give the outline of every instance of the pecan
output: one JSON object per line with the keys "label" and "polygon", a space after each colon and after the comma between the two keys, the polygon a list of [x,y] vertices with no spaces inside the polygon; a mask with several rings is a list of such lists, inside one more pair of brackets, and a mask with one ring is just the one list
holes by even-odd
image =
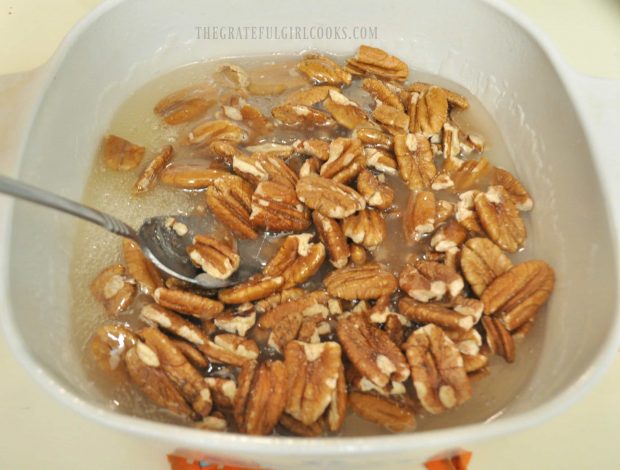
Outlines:
{"label": "pecan", "polygon": [[485,306],[485,314],[497,314],[508,331],[512,331],[518,328],[534,317],[540,307],[546,302],[554,287],[555,277],[553,269],[545,261],[533,260],[517,264],[491,282],[481,295],[481,299]]}
{"label": "pecan", "polygon": [[126,270],[123,265],[117,264],[108,267],[101,271],[98,275],[92,282],[90,287],[93,297],[102,304],[106,312],[109,316],[113,316],[125,310],[130,306],[134,299],[136,294],[136,284],[126,276]]}
{"label": "pecan", "polygon": [[305,206],[299,200],[294,188],[288,185],[278,183],[270,181],[262,181],[257,187],[252,197],[252,211],[250,215],[250,220],[254,227],[260,227],[270,231],[302,231],[307,229],[310,224],[310,217],[309,212]]}
{"label": "pecan", "polygon": [[498,320],[490,316],[486,316],[481,320],[486,334],[486,340],[492,353],[503,357],[509,364],[515,361],[515,345],[512,337],[503,324]]}
{"label": "pecan", "polygon": [[350,253],[350,258],[353,263],[357,266],[361,266],[365,264],[367,260],[368,254],[365,248],[359,245],[355,244],[351,244],[350,249],[351,255]]}
{"label": "pecan", "polygon": [[329,322],[325,320],[324,315],[321,314],[303,318],[297,336],[297,340],[307,343],[321,343],[321,336],[325,336],[331,334],[331,326]]}
{"label": "pecan", "polygon": [[397,279],[388,271],[382,268],[379,264],[373,263],[368,263],[358,267],[347,267],[333,271],[324,280],[324,284],[329,294],[335,297],[347,300],[364,299],[373,299],[392,294],[397,288]]}
{"label": "pecan", "polygon": [[444,159],[448,159],[457,158],[461,150],[459,138],[459,130],[449,122],[447,122],[443,125],[442,138],[442,152]]}
{"label": "pecan", "polygon": [[321,162],[316,157],[311,157],[306,159],[300,168],[299,173],[299,177],[302,177],[312,175],[318,175],[320,170]]}
{"label": "pecan", "polygon": [[214,184],[220,178],[230,174],[225,170],[210,167],[210,162],[202,160],[180,160],[172,163],[165,168],[160,174],[160,180],[162,184],[182,189],[204,189]]}
{"label": "pecan", "polygon": [[390,135],[381,131],[380,129],[372,127],[362,128],[357,129],[354,133],[357,138],[361,140],[364,146],[377,147],[382,148],[388,150],[392,149],[393,145],[393,137]]}
{"label": "pecan", "polygon": [[439,134],[447,120],[448,116],[448,105],[447,96],[444,89],[436,86],[432,86],[415,96],[417,92],[412,93],[411,100],[409,107],[411,121],[409,129],[411,133],[421,133],[426,137],[428,137]]}
{"label": "pecan", "polygon": [[483,354],[477,354],[475,355],[462,355],[463,359],[465,371],[466,371],[471,382],[477,379],[478,374],[484,372],[486,367],[488,364],[488,357]]}
{"label": "pecan", "polygon": [[251,200],[253,191],[251,185],[238,176],[228,175],[226,177],[218,179],[215,184],[207,189],[206,198],[207,205],[215,217],[223,224],[233,231],[233,233],[239,237],[249,239],[255,239],[258,235],[251,226],[250,219]]}
{"label": "pecan", "polygon": [[473,298],[465,297],[464,295],[460,295],[452,300],[451,304],[451,308],[461,314],[469,316],[473,318],[474,324],[477,324],[480,320],[482,316],[484,308],[484,304],[480,300]]}
{"label": "pecan", "polygon": [[379,209],[386,209],[390,207],[394,200],[394,192],[392,188],[386,184],[381,182],[372,172],[364,168],[358,175],[357,180],[357,191],[365,198],[367,205],[375,207]]}
{"label": "pecan", "polygon": [[474,200],[475,208],[479,218],[480,222],[490,239],[494,241],[500,248],[510,252],[515,252],[523,243],[526,237],[526,229],[523,221],[517,209],[505,189],[501,186],[491,186],[486,193],[479,193]]}
{"label": "pecan", "polygon": [[247,332],[254,326],[256,319],[256,312],[253,305],[249,303],[240,305],[235,311],[228,311],[219,315],[213,320],[216,327],[229,333],[232,333],[241,336],[246,336]]}
{"label": "pecan", "polygon": [[341,344],[348,357],[357,370],[365,377],[379,387],[384,387],[391,382],[402,382],[408,378],[410,374],[406,359],[398,347],[393,343],[385,332],[374,326],[361,314],[351,314],[345,317],[341,317],[337,325],[337,334]]}
{"label": "pecan", "polygon": [[431,183],[437,172],[436,168],[433,161],[433,155],[428,140],[421,135],[407,134],[399,134],[394,137],[394,150],[398,164],[398,171],[402,178],[410,189],[417,190],[422,190],[430,187]]}
{"label": "pecan", "polygon": [[367,78],[362,81],[362,88],[372,95],[377,100],[401,111],[404,109],[399,97],[390,89],[389,85],[379,80],[372,78]]}
{"label": "pecan", "polygon": [[176,386],[187,401],[198,414],[202,416],[208,416],[211,410],[212,404],[210,391],[199,372],[187,361],[185,357],[163,333],[156,328],[152,327],[142,329],[140,334],[144,339],[147,346],[157,354],[161,368]]}
{"label": "pecan", "polygon": [[234,417],[240,431],[247,434],[262,435],[270,434],[278,422],[286,405],[287,385],[287,377],[286,368],[282,361],[267,361],[259,365],[252,361],[248,361],[243,367],[238,379],[238,390],[234,403]]}
{"label": "pecan", "polygon": [[474,324],[474,320],[472,316],[460,314],[456,311],[438,304],[421,303],[409,297],[404,297],[399,300],[398,308],[400,313],[404,315],[412,321],[422,324],[434,324],[443,328],[453,329],[468,330],[472,328]]}
{"label": "pecan", "polygon": [[456,205],[455,219],[470,232],[479,234],[483,234],[484,232],[481,226],[478,215],[475,210],[474,200],[479,191],[472,190],[459,194],[459,200]]}
{"label": "pecan", "polygon": [[451,297],[455,297],[462,291],[464,284],[462,277],[452,268],[440,263],[424,260],[420,260],[413,265],[407,265],[401,272],[399,278],[400,287],[404,291],[411,297],[421,302],[427,302],[434,299],[441,299],[447,292]]}
{"label": "pecan", "polygon": [[[463,359],[475,357],[480,354],[480,350],[482,345],[482,338],[479,332],[474,328],[465,330],[461,329],[444,329],[444,331],[448,337],[452,340],[463,356]],[[469,372],[467,364],[465,364],[466,371]]]}
{"label": "pecan", "polygon": [[273,128],[273,124],[268,118],[264,116],[258,108],[248,103],[241,97],[234,97],[229,104],[222,107],[224,115],[229,119],[236,121],[241,121],[249,128],[256,132],[263,133],[269,133]]}
{"label": "pecan", "polygon": [[322,242],[327,249],[329,255],[330,261],[334,267],[339,268],[346,266],[350,253],[350,249],[342,229],[338,221],[325,216],[315,210],[312,215],[314,225]]}
{"label": "pecan", "polygon": [[218,295],[220,301],[229,304],[241,304],[262,299],[281,289],[284,283],[284,278],[281,276],[272,277],[268,276],[260,276],[251,278],[247,281],[236,285],[230,288],[219,290]]}
{"label": "pecan", "polygon": [[531,210],[533,206],[533,202],[529,194],[520,181],[508,171],[498,168],[493,168],[491,175],[491,184],[503,186],[512,201],[519,210],[523,211],[527,211]]}
{"label": "pecan", "polygon": [[124,364],[123,360],[127,350],[136,344],[137,339],[133,332],[121,325],[115,324],[107,324],[101,326],[94,332],[89,341],[90,351],[95,362],[100,370],[119,379],[123,378],[124,370]]}
{"label": "pecan", "polygon": [[209,362],[202,353],[191,344],[184,340],[172,339],[173,345],[180,351],[190,364],[197,368],[201,369],[205,369],[209,366]]}
{"label": "pecan", "polygon": [[364,151],[366,158],[366,165],[382,173],[393,175],[397,174],[397,163],[393,155],[384,149],[376,148],[365,148]]}
{"label": "pecan", "polygon": [[430,246],[439,252],[445,252],[461,246],[467,238],[467,230],[458,222],[454,219],[450,219],[447,223],[439,227],[435,232],[430,241]]}
{"label": "pecan", "polygon": [[405,336],[404,326],[400,318],[401,316],[397,314],[392,314],[387,316],[384,323],[384,330],[388,335],[394,344],[400,347],[403,342],[404,342]]}
{"label": "pecan", "polygon": [[315,175],[310,175],[299,179],[296,189],[299,199],[312,209],[316,210],[327,217],[342,219],[356,212],[365,208],[365,201],[361,195],[354,190],[343,184]]}
{"label": "pecan", "polygon": [[211,392],[213,400],[216,406],[221,409],[232,409],[234,405],[234,401],[237,390],[237,386],[234,380],[226,379],[218,377],[205,377],[204,380]]}
{"label": "pecan", "polygon": [[172,160],[174,152],[172,146],[166,145],[149,163],[140,176],[134,185],[134,194],[142,194],[153,188],[159,175],[166,165]]}
{"label": "pecan", "polygon": [[276,276],[280,275],[301,255],[306,255],[309,247],[309,243],[312,236],[311,234],[306,234],[299,236],[289,236],[285,238],[279,247],[278,250],[263,269],[263,274],[267,276]]}
{"label": "pecan", "polygon": [[436,214],[436,203],[434,193],[429,191],[420,191],[416,193],[410,192],[408,201],[402,221],[405,238],[408,242],[412,242],[419,241],[424,236],[433,232],[435,226]]}
{"label": "pecan", "polygon": [[337,138],[329,145],[329,159],[320,167],[320,176],[324,178],[328,178],[335,182],[346,183],[355,177],[361,171],[365,164],[365,155],[361,146],[361,142],[357,139]]}
{"label": "pecan", "polygon": [[346,71],[335,62],[326,56],[317,55],[313,55],[305,58],[297,65],[298,70],[310,80],[314,84],[324,84],[334,86],[350,85],[352,77],[350,73]]}
{"label": "pecan", "polygon": [[145,396],[158,406],[164,408],[177,415],[189,417],[194,417],[194,413],[172,381],[163,371],[160,367],[160,362],[156,352],[141,342],[137,342],[137,344],[129,349],[125,356],[125,364],[131,380]]}
{"label": "pecan", "polygon": [[315,105],[323,101],[328,97],[330,90],[335,90],[334,86],[314,86],[309,88],[305,88],[296,91],[288,95],[285,99],[283,104],[295,104],[309,106]]}
{"label": "pecan", "polygon": [[183,314],[207,320],[211,319],[223,311],[223,303],[186,291],[175,289],[169,289],[162,287],[158,287],[154,292],[154,298],[156,302],[164,307],[169,308]]}
{"label": "pecan", "polygon": [[484,156],[478,160],[468,160],[461,164],[458,168],[451,172],[451,178],[454,184],[453,188],[455,191],[460,192],[472,189],[478,187],[488,176],[491,171],[491,166],[488,160]]}
{"label": "pecan", "polygon": [[209,416],[202,418],[202,420],[191,424],[198,429],[213,431],[227,431],[228,423],[223,413],[215,412]]}
{"label": "pecan", "polygon": [[151,261],[146,258],[138,245],[134,242],[128,239],[124,239],[122,245],[123,255],[127,268],[128,274],[136,281],[143,292],[151,296],[156,288],[163,286],[163,280],[160,273]]}
{"label": "pecan", "polygon": [[439,200],[436,204],[436,224],[440,224],[444,222],[450,218],[455,212],[455,204],[444,200]]}
{"label": "pecan", "polygon": [[512,267],[510,259],[502,252],[500,248],[491,241],[485,238],[472,238],[464,244],[461,256],[460,264],[463,275],[476,295],[480,297],[488,285],[496,278]]}
{"label": "pecan", "polygon": [[194,127],[189,133],[187,137],[187,143],[193,145],[205,145],[217,140],[238,143],[247,140],[247,134],[242,128],[232,121],[226,120],[210,120],[202,123]]}
{"label": "pecan", "polygon": [[348,98],[343,94],[335,90],[329,90],[329,97],[323,102],[323,106],[332,116],[337,123],[346,128],[352,130],[367,121],[367,116],[363,109],[356,103]]}
{"label": "pecan", "polygon": [[265,142],[263,143],[244,147],[246,150],[252,153],[259,154],[269,157],[274,157],[282,159],[286,159],[292,155],[296,148],[292,145],[275,143],[276,142]]}
{"label": "pecan", "polygon": [[[457,93],[447,89],[443,87],[443,92],[444,92],[450,105],[458,107],[462,109],[467,109],[469,106],[467,99],[463,96]],[[414,82],[408,87],[408,91],[413,92],[421,93],[429,89],[432,85],[426,83],[420,82]]]}
{"label": "pecan", "polygon": [[344,219],[342,224],[342,228],[345,236],[349,238],[355,243],[360,244],[365,247],[372,250],[382,243],[387,234],[387,229],[385,221],[379,211],[371,209],[364,209]]}
{"label": "pecan", "polygon": [[311,344],[298,341],[291,341],[286,347],[284,354],[284,363],[287,369],[288,383],[288,398],[286,403],[285,412],[306,425],[310,425],[320,418],[332,401],[332,397],[337,385],[338,376],[342,366],[340,344],[333,342]]}
{"label": "pecan", "polygon": [[103,161],[108,167],[114,170],[130,170],[138,166],[144,156],[145,148],[115,135],[109,135],[105,136],[103,143]]}
{"label": "pecan", "polygon": [[365,419],[381,426],[392,432],[400,432],[413,429],[416,425],[415,416],[412,410],[399,401],[371,393],[354,392],[349,393],[348,400],[350,405],[354,412]]}
{"label": "pecan", "polygon": [[195,85],[181,89],[170,94],[158,102],[154,108],[154,112],[163,118],[166,123],[170,125],[175,125],[188,122],[202,117],[215,104],[216,90],[212,85],[204,83],[203,84]]}
{"label": "pecan", "polygon": [[325,246],[321,243],[310,243],[313,234],[301,234],[287,237],[277,252],[264,269],[263,274],[271,276],[282,276],[284,279],[284,288],[290,288],[307,280],[319,269],[323,262],[325,257]]}
{"label": "pecan", "polygon": [[263,315],[259,321],[259,327],[272,330],[269,340],[269,345],[277,351],[282,351],[288,342],[297,337],[300,328],[304,317],[319,316],[326,318],[329,313],[327,305],[328,301],[328,297],[326,293],[322,291],[316,291],[296,299],[282,303],[274,307]]}
{"label": "pecan", "polygon": [[292,288],[290,289],[285,289],[279,292],[273,294],[255,303],[257,313],[264,313],[270,310],[278,305],[297,299],[305,295],[305,291],[300,288]]}
{"label": "pecan", "polygon": [[272,110],[272,116],[281,123],[290,126],[315,126],[326,127],[333,126],[335,123],[327,113],[309,106],[296,104],[285,104],[274,107]]}
{"label": "pecan", "polygon": [[192,263],[214,278],[219,279],[226,279],[232,275],[238,268],[240,263],[240,257],[236,249],[236,244],[234,240],[219,239],[206,235],[196,235],[191,246],[190,244],[186,249]]}
{"label": "pecan", "polygon": [[240,367],[248,361],[255,360],[259,354],[259,350],[255,341],[232,334],[224,333],[226,334],[220,334],[214,337],[213,341],[208,340],[203,344],[198,347],[212,362]]}
{"label": "pecan", "polygon": [[405,112],[398,108],[393,107],[386,104],[381,103],[372,111],[372,117],[378,122],[390,133],[394,135],[397,135],[401,133],[406,132],[409,127],[410,118]]}
{"label": "pecan", "polygon": [[299,140],[294,143],[294,148],[296,152],[300,154],[305,155],[316,158],[321,161],[326,161],[329,157],[329,151],[330,143],[319,139],[308,139],[303,141]]}
{"label": "pecan", "polygon": [[389,80],[403,81],[407,79],[408,75],[408,67],[404,62],[380,49],[365,45],[361,45],[353,58],[347,60],[346,70],[357,75],[372,75]]}
{"label": "pecan", "polygon": [[275,183],[290,186],[294,188],[298,180],[297,176],[282,159],[266,154],[256,153],[250,156],[242,155],[234,156],[232,164],[234,172],[256,186],[260,182],[269,180]]}
{"label": "pecan", "polygon": [[440,413],[459,405],[469,399],[472,393],[470,384],[464,366],[463,359],[458,349],[440,328],[431,323],[414,331],[407,340],[404,346],[411,369],[414,387],[418,398],[425,409],[433,414]]}
{"label": "pecan", "polygon": [[215,76],[221,79],[220,82],[225,85],[235,88],[239,87],[242,88],[247,88],[250,84],[250,79],[248,73],[242,68],[236,64],[226,63],[218,66]]}
{"label": "pecan", "polygon": [[165,330],[170,332],[196,346],[200,346],[208,341],[207,335],[197,326],[178,315],[157,304],[148,304],[143,307],[140,312],[140,319],[150,325],[156,325]]}
{"label": "pecan", "polygon": [[287,430],[297,436],[308,437],[317,437],[323,435],[323,427],[321,421],[317,421],[309,425],[306,425],[285,413],[280,416],[279,424]]}

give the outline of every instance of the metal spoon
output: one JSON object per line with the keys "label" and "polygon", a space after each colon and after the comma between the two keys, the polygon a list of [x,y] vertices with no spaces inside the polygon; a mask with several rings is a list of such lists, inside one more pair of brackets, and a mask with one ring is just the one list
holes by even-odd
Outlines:
{"label": "metal spoon", "polygon": [[[213,289],[233,285],[245,280],[262,269],[261,261],[256,255],[256,243],[239,242],[237,246],[241,260],[240,268],[227,279],[223,280],[214,278],[196,267],[192,264],[186,251],[186,247],[193,243],[194,234],[207,234],[213,232],[214,228],[208,218],[196,216],[160,216],[146,219],[138,231],[116,218],[89,207],[10,178],[0,175],[0,193],[6,194],[70,214],[96,224],[115,234],[128,238],[138,243],[144,253],[155,265],[158,269],[171,276],[204,289]],[[187,227],[187,232],[181,235],[170,227],[171,218]]]}

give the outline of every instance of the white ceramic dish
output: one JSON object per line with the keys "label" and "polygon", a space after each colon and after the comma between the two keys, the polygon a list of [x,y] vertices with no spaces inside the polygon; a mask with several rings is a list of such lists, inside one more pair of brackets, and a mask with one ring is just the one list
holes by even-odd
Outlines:
{"label": "white ceramic dish", "polygon": [[[20,150],[19,178],[69,197],[80,198],[96,147],[115,109],[131,91],[151,78],[180,65],[216,57],[253,55],[314,49],[346,54],[358,47],[360,40],[197,40],[195,26],[202,25],[378,25],[379,39],[371,41],[415,66],[457,82],[474,93],[497,120],[515,160],[516,170],[531,190],[537,204],[531,229],[532,255],[545,258],[558,270],[558,284],[552,299],[531,340],[539,352],[538,364],[526,385],[516,392],[514,400],[491,422],[418,433],[360,438],[296,439],[211,433],[156,423],[107,411],[85,382],[76,354],[67,346],[70,327],[67,313],[71,293],[67,284],[74,220],[25,204],[16,203],[3,233],[0,314],[9,344],[20,361],[43,387],[74,410],[115,428],[160,440],[169,446],[193,449],[223,459],[272,468],[405,468],[439,453],[448,453],[475,440],[486,439],[531,426],[566,408],[588,390],[611,362],[619,343],[617,245],[610,203],[616,198],[612,185],[619,167],[604,146],[620,121],[609,99],[620,97],[620,84],[579,77],[565,66],[551,46],[516,11],[493,1],[462,0],[430,2],[400,0],[384,3],[364,0],[326,1],[277,0],[265,4],[244,0],[217,3],[192,0],[178,2],[125,0],[107,2],[95,10],[72,31],[44,72],[47,77]],[[586,94],[596,94],[610,111],[598,120],[584,106]]]}

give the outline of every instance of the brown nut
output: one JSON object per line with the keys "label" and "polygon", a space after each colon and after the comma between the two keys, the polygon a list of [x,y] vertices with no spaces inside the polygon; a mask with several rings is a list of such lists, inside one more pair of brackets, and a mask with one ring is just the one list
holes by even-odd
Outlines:
{"label": "brown nut", "polygon": [[[454,170],[450,172],[450,176],[453,183],[453,188],[456,193],[479,188],[484,181],[487,180],[488,176],[492,169],[492,166],[486,157],[483,157],[478,160],[469,160],[464,162]],[[449,160],[453,162],[455,160]]]}
{"label": "brown nut", "polygon": [[485,306],[485,314],[496,314],[508,331],[513,331],[526,323],[534,317],[541,306],[546,302],[554,287],[555,277],[553,269],[545,261],[531,260],[516,265],[492,281],[482,294],[481,299]]}
{"label": "brown nut", "polygon": [[193,85],[174,92],[168,95],[158,102],[154,108],[154,112],[163,118],[166,123],[170,125],[176,125],[192,121],[201,117],[214,105],[217,91],[212,85],[205,83],[197,85]]}
{"label": "brown nut", "polygon": [[217,168],[212,168],[210,162],[203,160],[176,160],[161,171],[159,179],[162,184],[182,189],[194,190],[207,188],[215,183],[220,178],[229,175],[228,171]]}
{"label": "brown nut", "polygon": [[452,298],[456,297],[464,288],[464,283],[462,277],[452,268],[440,263],[426,260],[421,260],[412,265],[406,265],[401,272],[399,278],[400,287],[404,291],[411,297],[421,302],[427,302],[434,299],[441,299],[445,294],[449,294]]}
{"label": "brown nut", "polygon": [[408,243],[412,243],[421,240],[424,236],[433,232],[436,220],[436,200],[433,192],[429,191],[419,191],[418,193],[410,192],[408,201],[402,221],[405,238]]}
{"label": "brown nut", "polygon": [[409,127],[409,116],[401,109],[390,106],[386,104],[381,103],[372,111],[372,117],[384,127],[390,134],[395,135],[406,132]]}
{"label": "brown nut", "polygon": [[487,343],[492,353],[502,357],[509,363],[515,362],[515,345],[512,337],[500,321],[490,316],[485,316],[482,320],[482,324],[485,330]]}
{"label": "brown nut", "polygon": [[362,81],[362,88],[372,95],[375,99],[392,107],[403,110],[403,106],[401,101],[399,98],[390,87],[390,86],[394,87],[388,81],[387,83],[377,79],[371,78],[367,78]]}
{"label": "brown nut", "polygon": [[257,277],[248,279],[248,281],[238,284],[230,288],[219,290],[218,295],[221,302],[228,304],[242,304],[265,298],[282,288],[284,284],[284,278],[281,276],[272,277],[268,276],[259,276]]}
{"label": "brown nut", "polygon": [[433,153],[427,139],[421,135],[399,133],[394,138],[394,151],[398,164],[398,170],[401,177],[410,189],[415,190],[423,190],[429,188],[437,172],[433,159]]}
{"label": "brown nut", "polygon": [[533,206],[533,201],[529,194],[520,181],[508,171],[495,167],[491,173],[491,184],[503,186],[516,207],[521,211],[530,211]]}
{"label": "brown nut", "polygon": [[409,130],[414,133],[422,133],[426,138],[440,133],[448,118],[448,106],[447,95],[442,87],[432,86],[420,93],[416,92],[412,93],[411,99],[409,107],[411,122]]}
{"label": "brown nut", "polygon": [[374,249],[382,243],[387,234],[387,227],[382,215],[379,211],[371,209],[364,209],[344,219],[342,224],[342,228],[345,236],[351,239],[354,243],[359,244],[371,250]]}
{"label": "brown nut", "polygon": [[392,432],[402,432],[415,428],[416,422],[414,412],[402,403],[396,400],[371,393],[365,393],[354,391],[349,394],[349,403],[354,412],[365,419],[381,426]]}
{"label": "brown nut", "polygon": [[325,246],[329,254],[330,261],[334,267],[339,268],[346,266],[350,253],[350,249],[340,224],[336,220],[326,217],[317,211],[313,211],[312,217],[315,227],[322,242]]}
{"label": "brown nut", "polygon": [[381,209],[386,209],[390,207],[394,200],[394,192],[392,188],[386,184],[381,182],[372,172],[364,168],[358,175],[357,180],[357,191],[365,198],[367,205]]}
{"label": "brown nut", "polygon": [[136,281],[143,292],[152,296],[155,289],[163,286],[163,280],[160,273],[151,261],[147,259],[138,245],[134,242],[128,239],[124,239],[122,245],[123,255],[127,268],[128,274]]}
{"label": "brown nut", "polygon": [[103,161],[108,167],[114,170],[119,170],[123,171],[130,170],[137,167],[143,158],[145,151],[145,147],[134,144],[127,140],[112,134],[105,136],[103,143]]}
{"label": "brown nut", "polygon": [[89,341],[90,352],[98,368],[107,374],[120,380],[123,379],[125,370],[124,365],[124,357],[127,351],[136,344],[137,338],[135,334],[128,329],[121,325],[115,324],[106,324],[101,326],[94,332]]}
{"label": "brown nut", "polygon": [[367,116],[363,109],[356,103],[348,98],[343,94],[335,90],[330,90],[328,98],[323,102],[323,106],[332,116],[336,122],[347,129],[352,130],[356,128],[367,121]]}
{"label": "brown nut", "polygon": [[194,146],[201,145],[207,145],[214,141],[228,141],[234,143],[239,143],[247,140],[247,134],[242,128],[232,121],[223,120],[212,120],[201,123],[194,127],[189,133],[187,137],[187,143]]}
{"label": "brown nut", "polygon": [[209,320],[213,318],[223,311],[224,307],[222,303],[190,292],[177,289],[169,289],[162,287],[158,287],[154,292],[154,300],[164,307],[169,308],[180,313],[202,319]]}
{"label": "brown nut", "polygon": [[258,227],[277,232],[284,231],[290,231],[297,232],[306,230],[310,225],[310,217],[309,212],[305,206],[301,203],[294,188],[290,186],[270,181],[262,181],[257,187],[252,197],[252,211],[250,215],[250,220],[254,227]]}
{"label": "brown nut", "polygon": [[443,328],[465,330],[470,330],[474,324],[474,318],[469,315],[463,315],[454,310],[438,304],[421,303],[409,297],[404,297],[399,300],[398,308],[400,313],[404,315],[409,319],[414,322],[422,324],[434,324]]}
{"label": "brown nut", "polygon": [[386,270],[376,263],[368,263],[361,266],[351,266],[336,270],[329,274],[324,280],[324,284],[328,292],[331,296],[347,300],[366,299],[376,299],[383,296],[390,295],[398,288],[398,283],[393,274]]}
{"label": "brown nut", "polygon": [[335,121],[331,118],[329,114],[325,112],[312,107],[298,104],[284,104],[272,108],[272,116],[282,124],[295,127],[306,126],[330,127],[335,125]]}
{"label": "brown nut", "polygon": [[206,196],[206,201],[207,205],[213,214],[219,221],[230,229],[236,236],[246,239],[254,239],[259,236],[252,227],[250,221],[251,201],[253,190],[252,186],[241,178],[233,174],[217,180],[214,185],[208,188]]}
{"label": "brown nut", "polygon": [[311,175],[299,179],[296,189],[299,199],[309,207],[319,212],[325,216],[338,219],[344,218],[366,207],[365,201],[361,195],[349,187],[320,176]]}
{"label": "brown nut", "polygon": [[134,299],[136,294],[136,286],[134,281],[129,279],[126,275],[126,270],[123,265],[117,264],[108,267],[101,271],[98,275],[92,282],[90,287],[92,295],[97,301],[101,303],[109,316],[113,316],[125,310],[130,306]]}
{"label": "brown nut", "polygon": [[325,56],[317,55],[312,55],[301,61],[297,66],[298,70],[310,80],[313,84],[320,85],[327,85],[336,86],[349,85],[352,79],[351,74],[340,67],[337,63]]}
{"label": "brown nut", "polygon": [[149,163],[135,183],[133,190],[134,194],[142,194],[153,188],[161,171],[170,163],[174,155],[173,147],[167,144]]}
{"label": "brown nut", "polygon": [[407,79],[408,75],[408,67],[404,62],[380,49],[365,45],[361,45],[353,58],[347,60],[346,70],[357,75],[372,75],[389,80],[403,81]]}
{"label": "brown nut", "polygon": [[455,248],[459,248],[464,243],[467,238],[467,230],[458,222],[454,219],[450,219],[447,223],[439,227],[435,232],[430,240],[430,244],[432,248],[439,252],[446,252]]}
{"label": "brown nut", "polygon": [[521,247],[526,237],[526,229],[523,221],[517,209],[505,189],[501,186],[491,186],[486,193],[479,193],[474,200],[475,207],[481,224],[488,235],[500,248],[510,252],[515,252]]}
{"label": "brown nut", "polygon": [[240,257],[236,249],[236,244],[234,240],[219,239],[206,235],[196,235],[191,246],[190,244],[186,249],[192,263],[214,278],[219,279],[226,279],[232,275],[238,268],[240,263]]}
{"label": "brown nut", "polygon": [[496,278],[504,273],[512,267],[512,263],[508,257],[504,254],[498,246],[488,239],[484,238],[472,238],[464,244],[461,256],[460,264],[463,275],[476,295],[480,297],[488,285]]}
{"label": "brown nut", "polygon": [[241,336],[246,336],[247,332],[253,327],[256,321],[256,311],[253,305],[249,303],[240,305],[235,311],[226,311],[215,318],[214,323],[217,328],[224,331]]}
{"label": "brown nut", "polygon": [[362,148],[361,143],[358,139],[337,138],[331,142],[329,149],[329,158],[321,167],[319,173],[321,177],[330,179],[335,182],[346,183],[355,178],[365,165],[366,158]]}

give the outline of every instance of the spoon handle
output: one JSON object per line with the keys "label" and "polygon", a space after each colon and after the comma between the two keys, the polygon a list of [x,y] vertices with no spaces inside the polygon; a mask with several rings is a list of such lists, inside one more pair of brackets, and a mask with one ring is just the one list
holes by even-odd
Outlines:
{"label": "spoon handle", "polygon": [[41,205],[49,207],[75,216],[96,224],[115,234],[138,241],[137,235],[134,229],[128,225],[114,217],[94,209],[46,191],[26,184],[16,180],[0,175],[0,193],[6,194]]}

